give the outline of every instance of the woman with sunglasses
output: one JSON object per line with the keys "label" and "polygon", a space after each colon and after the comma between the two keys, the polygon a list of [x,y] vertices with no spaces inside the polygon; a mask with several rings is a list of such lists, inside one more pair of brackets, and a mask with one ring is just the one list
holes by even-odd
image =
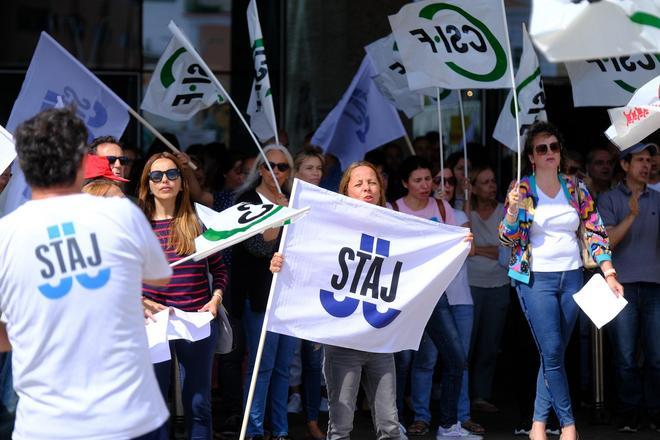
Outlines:
{"label": "woman with sunglasses", "polygon": [[[440,424],[437,434],[437,438],[467,436],[468,432],[462,426],[462,422],[467,422],[473,429],[483,432],[483,428],[470,420],[469,405],[467,390],[467,354],[469,346],[472,323],[473,306],[467,278],[467,270],[464,266],[439,300],[430,319],[418,350],[412,358],[411,379],[411,393],[414,413],[414,421],[408,428],[408,435],[421,436],[428,434],[431,419],[430,402],[433,373],[438,356],[442,361],[443,367],[441,382],[443,391],[440,406]],[[405,196],[392,203],[395,210],[441,223],[469,227],[465,214],[452,208],[446,200],[432,198],[432,184],[431,163],[417,156],[410,156],[402,164],[399,171],[403,187],[408,191]],[[401,388],[405,383],[400,376],[406,373],[409,353],[403,352],[397,354],[397,372]],[[472,241],[471,232],[466,239]],[[397,394],[401,395],[403,390],[399,390]],[[446,196],[453,197],[453,193]]]}
{"label": "woman with sunglasses", "polygon": [[[169,153],[159,153],[152,156],[147,162],[140,179],[138,204],[150,221],[170,264],[195,252],[194,239],[202,232],[202,226],[191,204],[187,180],[181,178],[182,165],[176,157]],[[173,307],[190,312],[209,312],[216,316],[227,282],[227,271],[219,253],[198,262],[192,261],[175,267],[170,283],[163,287],[143,285],[143,302],[146,317],[151,317],[160,311]],[[213,435],[211,413],[211,371],[218,330],[217,323],[212,320],[210,337],[195,342],[180,340],[170,342],[170,349],[175,353],[184,379],[182,383],[182,396],[188,439],[211,439]],[[164,397],[167,398],[172,374],[172,361],[165,361],[154,365],[155,373]],[[209,272],[212,277],[211,288],[208,277]]]}
{"label": "woman with sunglasses", "polygon": [[564,356],[577,316],[577,306],[572,297],[582,286],[582,264],[577,233],[581,223],[585,229],[589,252],[599,265],[608,284],[615,295],[623,295],[623,289],[616,279],[616,272],[612,265],[607,233],[590,194],[582,181],[560,173],[562,140],[559,132],[552,124],[537,121],[527,132],[524,151],[533,173],[524,177],[509,191],[505,205],[505,217],[499,225],[499,236],[503,244],[512,248],[508,275],[514,280],[521,306],[530,326],[541,356],[541,364],[537,378],[537,386],[533,420],[530,438],[534,440],[546,439],[546,424],[551,408],[555,411],[562,428],[561,440],[575,440],[577,435],[564,364]]}
{"label": "woman with sunglasses", "polygon": [[[244,401],[246,401],[253,369],[272,278],[272,274],[269,270],[270,260],[279,245],[281,228],[272,228],[233,247],[232,276],[233,313],[240,312],[241,305],[248,355],[248,365],[245,372],[244,391]],[[289,439],[287,413],[289,378],[289,368],[295,347],[295,338],[275,333],[267,332],[247,427],[247,438],[255,440],[264,438],[264,420],[266,416],[266,407],[270,407],[271,440]],[[237,191],[236,203],[245,202],[257,204],[266,203],[287,206],[292,183],[293,160],[287,149],[280,145],[271,144],[263,149],[277,180],[277,185],[260,154],[257,158],[245,182]],[[278,184],[284,194],[278,193]]]}
{"label": "woman with sunglasses", "polygon": [[[380,440],[398,440],[407,439],[400,428],[396,405],[396,377],[393,355],[385,353],[372,353],[340,347],[325,345],[324,371],[328,390],[329,416],[327,440],[342,440],[350,438],[353,425],[357,396],[361,383],[366,393],[376,431],[376,437]],[[374,205],[385,206],[385,195],[380,175],[370,162],[360,161],[350,165],[343,174],[339,186],[339,192],[344,195]],[[270,269],[273,273],[280,271],[284,262],[282,254],[276,253],[271,260]]]}

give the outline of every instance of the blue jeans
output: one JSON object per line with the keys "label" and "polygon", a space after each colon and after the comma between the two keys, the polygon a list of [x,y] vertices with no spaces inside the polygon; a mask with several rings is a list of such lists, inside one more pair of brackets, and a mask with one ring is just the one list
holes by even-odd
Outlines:
{"label": "blue jeans", "polygon": [[541,363],[537,378],[537,386],[533,420],[546,423],[552,407],[555,412],[562,427],[575,423],[572,411],[568,382],[564,364],[564,357],[578,314],[578,307],[572,297],[582,286],[582,269],[560,272],[532,272],[529,284],[516,283],[520,304],[528,322],[539,351]]}
{"label": "blue jeans", "polygon": [[427,324],[425,333],[420,344],[420,348],[414,357],[412,364],[411,381],[411,392],[415,414],[415,420],[421,420],[429,423],[431,418],[429,408],[433,370],[437,356],[441,359],[443,367],[441,379],[442,391],[441,395],[439,421],[440,425],[446,428],[458,422],[458,405],[463,376],[467,368],[467,364],[465,352],[460,334],[448,303],[446,294],[443,294],[437,303]]}
{"label": "blue jeans", "polygon": [[134,438],[133,440],[169,440],[169,435],[167,427],[167,423],[165,423],[158,428],[150,432],[139,437]]}
{"label": "blue jeans", "polygon": [[[415,350],[404,350],[393,354],[394,355],[396,374],[396,402],[399,420],[404,420],[404,399],[409,377],[410,377],[410,370],[413,358],[415,354]],[[420,350],[421,348],[421,342],[420,344]]]}
{"label": "blue jeans", "polygon": [[306,421],[318,421],[319,409],[321,398],[321,391],[322,361],[323,350],[320,344],[302,339],[301,345],[302,375],[304,404]]}
{"label": "blue jeans", "polygon": [[[213,357],[215,350],[218,333],[218,323],[214,319],[211,323],[211,332],[209,337],[195,342],[179,339],[170,342],[170,349],[172,353],[176,353],[180,371],[183,410],[189,439],[209,440],[213,438],[211,407],[211,381]],[[155,374],[163,397],[167,399],[171,380],[172,360],[154,364]]]}
{"label": "blue jeans", "polygon": [[[612,342],[617,392],[621,412],[641,410],[644,406],[652,415],[660,411],[660,283],[623,283],[625,295],[628,304],[608,326],[608,333]],[[644,356],[644,365],[643,374],[638,366],[636,349],[637,341],[641,341],[641,346]]]}
{"label": "blue jeans", "polygon": [[[259,368],[252,402],[247,430],[247,436],[262,436],[267,400],[270,405],[270,419],[272,426],[272,437],[288,435],[287,405],[288,401],[289,377],[289,368],[295,347],[295,338],[275,333],[267,332]],[[265,313],[252,311],[247,300],[244,315],[245,334],[248,353],[248,367],[246,371],[244,386],[244,401],[246,403],[254,368],[259,341]]]}
{"label": "blue jeans", "polygon": [[[450,305],[450,309],[458,330],[466,359],[469,359],[469,354],[474,318],[474,305]],[[468,375],[469,371],[466,365],[463,373],[460,392],[457,409],[458,420],[463,422],[471,418],[470,412],[469,385]]]}

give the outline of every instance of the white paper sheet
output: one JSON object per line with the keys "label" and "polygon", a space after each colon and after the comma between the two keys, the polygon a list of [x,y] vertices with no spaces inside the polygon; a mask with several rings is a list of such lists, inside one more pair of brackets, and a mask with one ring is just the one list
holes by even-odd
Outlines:
{"label": "white paper sheet", "polygon": [[614,294],[609,287],[606,281],[600,274],[595,274],[580,291],[572,296],[578,305],[599,329],[616,317],[627,304],[627,300]]}
{"label": "white paper sheet", "polygon": [[187,312],[174,308],[169,308],[154,315],[155,322],[149,320],[146,326],[146,330],[152,363],[160,363],[171,359],[171,355],[169,347],[169,340],[184,339],[194,342],[206,338],[210,336],[210,322],[214,318],[211,312]]}
{"label": "white paper sheet", "polygon": [[148,320],[146,327],[148,342],[152,363],[158,363],[166,361],[171,358],[169,347],[169,342],[167,338],[167,333],[169,318],[169,308],[154,315],[155,322]]}

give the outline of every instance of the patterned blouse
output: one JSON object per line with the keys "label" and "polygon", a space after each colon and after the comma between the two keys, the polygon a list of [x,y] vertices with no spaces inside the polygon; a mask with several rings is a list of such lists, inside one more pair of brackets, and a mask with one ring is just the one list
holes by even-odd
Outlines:
{"label": "patterned blouse", "polygon": [[[535,176],[526,176],[521,179],[519,187],[520,198],[517,222],[511,223],[507,222],[506,213],[508,206],[508,199],[504,206],[505,216],[499,226],[499,238],[503,245],[512,248],[509,263],[509,277],[525,284],[529,284],[532,253],[530,241],[530,231],[534,217],[535,209],[538,204]],[[589,193],[585,184],[579,179],[560,174],[558,178],[565,196],[569,204],[575,208],[578,213],[586,234],[586,239],[591,255],[598,264],[604,261],[611,260],[611,252],[609,248],[609,241],[605,227],[597,210],[593,199]],[[576,194],[576,182],[580,192],[579,203]],[[577,239],[582,241],[581,236]]]}

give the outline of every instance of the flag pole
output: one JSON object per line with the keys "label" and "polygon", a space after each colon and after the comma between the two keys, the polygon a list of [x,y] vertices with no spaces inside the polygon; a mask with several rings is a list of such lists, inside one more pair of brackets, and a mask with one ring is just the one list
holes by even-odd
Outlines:
{"label": "flag pole", "polygon": [[[462,134],[463,146],[464,168],[464,177],[465,179],[469,178],[468,173],[468,167],[467,146],[465,126],[464,119],[464,111],[462,97],[462,90],[460,89],[456,92],[458,92],[458,97],[460,114]],[[464,188],[465,204],[468,200],[468,189],[466,185]]]}
{"label": "flag pole", "polygon": [[444,155],[443,146],[442,123],[442,119],[440,97],[440,88],[436,87],[437,110],[438,122],[439,139],[440,161],[440,166],[441,186],[440,191],[444,193]]}
{"label": "flag pole", "polygon": [[[407,146],[412,156],[416,155],[415,151],[412,144],[411,140],[407,132],[404,128],[404,138]],[[400,119],[401,119],[401,115],[399,114]]]}
{"label": "flag pole", "polygon": [[518,156],[517,167],[517,178],[516,182],[519,182],[521,178],[521,159],[522,155],[521,151],[520,134],[519,107],[515,79],[511,47],[508,26],[506,17],[504,0],[501,0],[501,6],[503,13],[502,17],[503,19],[504,30],[506,34],[506,48],[509,61],[510,78],[512,85],[512,97],[515,109],[514,113],[516,126],[516,131],[515,136],[517,144],[517,152]]}
{"label": "flag pole", "polygon": [[260,144],[240,111],[230,96],[212,71],[183,33],[172,20],[167,26],[177,39],[198,62],[209,78],[227,99],[239,117],[241,121],[246,128],[251,138],[257,147],[264,161],[264,162],[272,177],[279,194],[283,194],[272,168]]}
{"label": "flag pole", "polygon": [[[155,136],[161,141],[175,154],[177,154],[181,152],[166,138],[137,112],[128,105],[129,104],[124,103],[127,111],[134,117]],[[191,169],[196,170],[197,166],[191,161],[189,161],[188,165]]]}
{"label": "flag pole", "polygon": [[[278,273],[274,273],[270,288],[263,322],[256,354],[255,361],[252,373],[248,395],[246,401],[245,411],[243,417],[239,440],[244,440],[246,435],[247,427],[257,379],[265,341],[267,330],[270,312],[274,295],[274,292],[278,277]],[[278,252],[282,253],[287,238],[288,227],[284,225],[279,247]],[[298,180],[296,179],[293,186],[291,196],[291,201],[293,201],[297,190]]]}

